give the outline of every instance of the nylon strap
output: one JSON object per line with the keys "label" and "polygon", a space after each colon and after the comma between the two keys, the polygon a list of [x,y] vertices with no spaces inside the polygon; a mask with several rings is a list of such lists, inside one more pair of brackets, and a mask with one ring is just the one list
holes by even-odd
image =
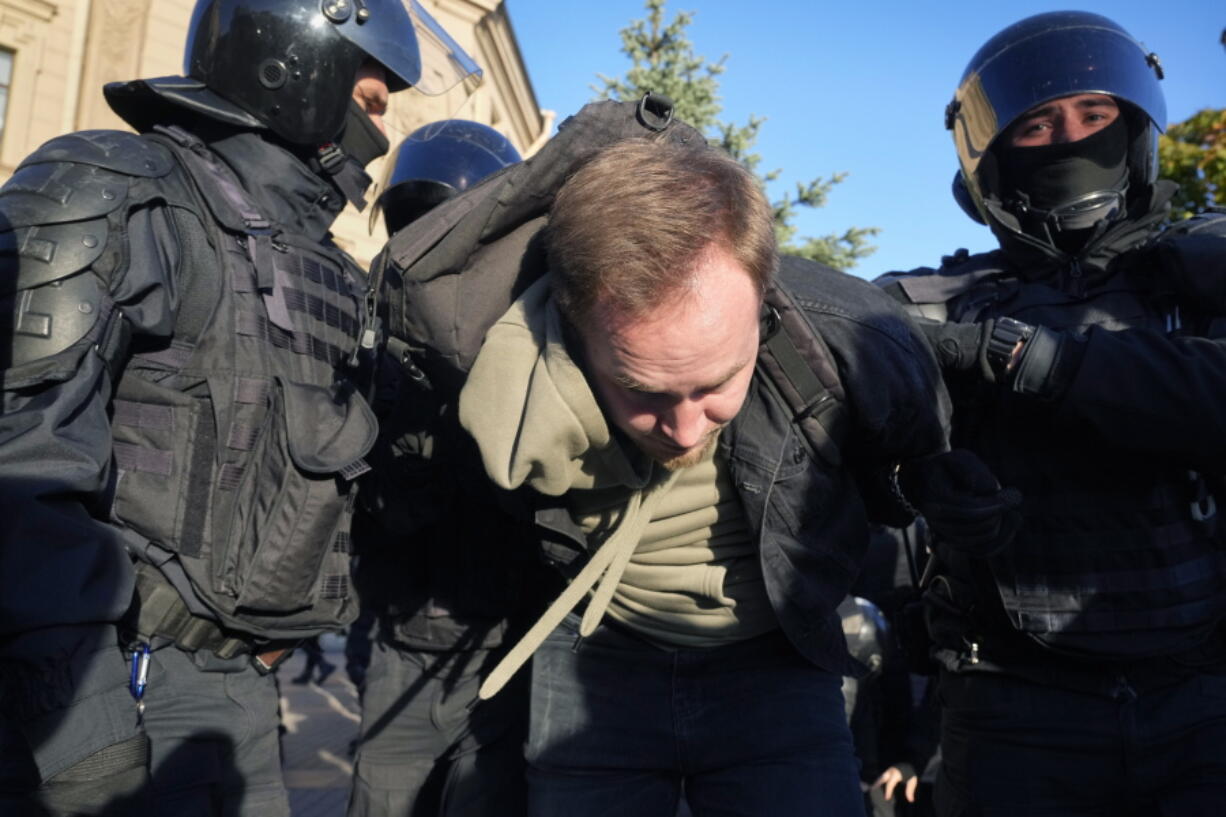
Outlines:
{"label": "nylon strap", "polygon": [[141,641],[149,642],[156,637],[168,639],[181,649],[192,652],[205,648],[224,660],[252,652],[255,647],[245,639],[229,636],[213,622],[192,615],[176,590],[151,566],[139,561],[135,566],[136,578],[136,595],[139,601],[139,609],[134,621],[127,622]]}
{"label": "nylon strap", "polygon": [[116,398],[113,402],[113,423],[118,425],[155,430],[173,430],[173,412],[170,406],[165,406],[146,404]]}
{"label": "nylon strap", "polygon": [[799,308],[786,293],[773,286],[767,297],[767,303],[773,314],[773,326],[768,323],[759,356],[762,371],[792,414],[792,421],[799,429],[801,438],[811,456],[840,466],[842,460],[838,442],[844,433],[842,390],[831,355],[824,341],[800,313]]}

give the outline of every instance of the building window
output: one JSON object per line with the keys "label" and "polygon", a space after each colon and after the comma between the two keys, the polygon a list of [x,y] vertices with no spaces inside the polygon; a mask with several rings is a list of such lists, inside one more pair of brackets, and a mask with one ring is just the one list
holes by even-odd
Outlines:
{"label": "building window", "polygon": [[3,140],[7,116],[7,109],[9,98],[15,54],[12,50],[0,48],[0,144]]}

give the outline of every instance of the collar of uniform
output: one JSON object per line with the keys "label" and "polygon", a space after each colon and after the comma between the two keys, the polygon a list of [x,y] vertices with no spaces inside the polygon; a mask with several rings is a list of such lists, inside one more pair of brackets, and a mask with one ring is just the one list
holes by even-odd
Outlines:
{"label": "collar of uniform", "polygon": [[210,142],[209,147],[235,172],[246,191],[274,222],[283,228],[299,232],[312,240],[322,240],[345,204],[344,198],[330,183],[313,172],[290,151],[267,140],[259,132],[238,132]]}

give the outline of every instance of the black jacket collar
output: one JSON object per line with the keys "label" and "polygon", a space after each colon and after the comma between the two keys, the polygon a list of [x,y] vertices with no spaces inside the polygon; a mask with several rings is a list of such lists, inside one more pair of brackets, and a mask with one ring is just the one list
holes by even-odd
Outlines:
{"label": "black jacket collar", "polygon": [[299,232],[312,240],[322,240],[345,204],[344,199],[331,183],[315,173],[291,151],[267,140],[261,132],[242,131],[208,141],[209,146],[234,171],[244,188],[267,214],[282,227]]}

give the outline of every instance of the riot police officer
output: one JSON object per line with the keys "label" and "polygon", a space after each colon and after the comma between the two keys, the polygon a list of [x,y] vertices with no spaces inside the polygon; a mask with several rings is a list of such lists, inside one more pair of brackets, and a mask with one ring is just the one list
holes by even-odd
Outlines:
{"label": "riot police officer", "polygon": [[505,136],[490,126],[470,120],[448,119],[422,126],[403,140],[389,164],[391,168],[384,191],[377,202],[384,215],[388,234],[392,235],[433,208],[499,170],[521,160],[519,152]]}
{"label": "riot police officer", "polygon": [[[495,699],[475,708],[478,684],[516,636],[516,628],[530,607],[532,566],[527,545],[516,548],[506,522],[473,512],[470,507],[481,488],[460,488],[440,472],[414,473],[415,453],[423,440],[446,461],[457,441],[435,433],[431,415],[440,408],[425,382],[400,369],[401,347],[391,337],[376,408],[384,431],[371,457],[379,471],[368,476],[354,541],[360,559],[355,579],[364,605],[376,608],[378,621],[362,695],[362,720],[348,814],[352,817],[389,817],[412,814],[512,817],[525,811],[526,799],[523,747],[527,721],[526,687],[521,681]],[[453,119],[429,124],[408,135],[389,162],[390,174],[378,202],[390,236],[452,197],[521,158],[508,139],[487,124]]]}
{"label": "riot police officer", "polygon": [[940,814],[1207,814],[1220,812],[1226,741],[1226,561],[1217,505],[1226,453],[1226,326],[1222,300],[1205,296],[1220,286],[1226,242],[1226,219],[1213,214],[1163,229],[1174,184],[1157,179],[1157,137],[1165,122],[1161,62],[1115,22],[1086,12],[1053,12],[1024,19],[992,37],[971,60],[945,116],[961,162],[954,193],[970,216],[991,228],[1001,247],[986,254],[949,256],[940,267],[887,276],[879,282],[931,322],[926,330],[942,362],[955,404],[952,443],[980,454],[1004,484],[1021,489],[1023,524],[1012,543],[970,551],[938,546],[938,575],[928,588],[929,622],[941,671],[943,767],[935,791]]}
{"label": "riot police officer", "polygon": [[330,241],[328,228],[347,201],[362,205],[366,163],[387,150],[380,121],[390,93],[418,83],[423,73],[415,28],[426,26],[437,43],[447,39],[416,3],[396,0],[200,0],[191,19],[183,75],[112,84],[104,90],[113,109],[139,132],[86,131],[55,138],[26,159],[0,193],[0,236],[13,251],[3,260],[3,423],[0,427],[0,500],[6,520],[0,542],[3,677],[0,768],[4,813],[285,815],[289,811],[277,744],[277,699],[271,671],[300,639],[343,626],[356,613],[349,586],[349,528],[353,490],[378,429],[357,382],[375,343],[364,273]]}

